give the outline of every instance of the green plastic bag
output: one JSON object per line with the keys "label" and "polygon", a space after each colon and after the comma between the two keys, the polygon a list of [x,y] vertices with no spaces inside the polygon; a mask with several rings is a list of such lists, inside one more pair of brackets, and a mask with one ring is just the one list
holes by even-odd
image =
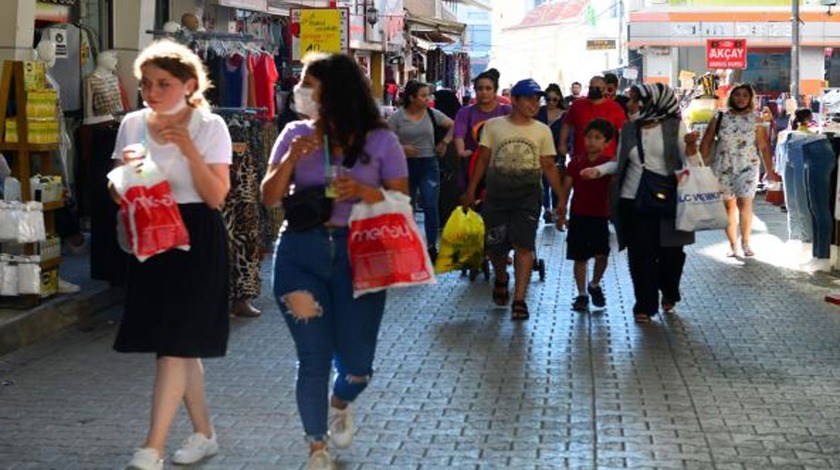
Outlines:
{"label": "green plastic bag", "polygon": [[484,243],[485,229],[483,220],[480,215],[471,209],[465,213],[461,207],[457,207],[450,215],[443,229],[438,255],[435,264],[435,273],[439,274],[465,268],[480,269],[484,258]]}

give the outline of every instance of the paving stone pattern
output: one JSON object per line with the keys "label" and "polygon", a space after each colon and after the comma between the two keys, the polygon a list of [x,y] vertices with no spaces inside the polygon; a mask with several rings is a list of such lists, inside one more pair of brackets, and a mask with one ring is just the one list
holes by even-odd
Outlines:
{"label": "paving stone pattern", "polygon": [[[471,282],[455,273],[441,276],[437,286],[393,291],[390,295],[378,353],[375,381],[355,406],[360,431],[352,448],[335,452],[341,470],[512,469],[839,469],[840,465],[840,309],[821,300],[836,284],[825,274],[809,275],[777,266],[783,248],[784,221],[777,208],[760,204],[754,245],[760,256],[752,260],[726,260],[723,233],[703,233],[690,251],[679,311],[643,327],[632,323],[632,290],[624,253],[613,256],[604,285],[609,305],[605,310],[577,314],[569,309],[574,293],[570,262],[565,261],[565,234],[542,227],[538,252],[549,264],[546,282],[533,282],[528,298],[533,317],[525,323],[511,323],[508,310],[491,307],[490,284],[481,279]],[[111,349],[117,312],[112,311],[87,324],[0,359],[0,469],[119,470],[145,435],[153,367],[151,356],[115,354]],[[294,400],[295,355],[289,335],[267,287],[258,304],[266,313],[259,319],[234,321],[229,356],[206,362],[209,398],[222,448],[220,455],[192,468],[211,470],[302,469],[306,453]],[[190,429],[182,411],[170,436],[170,453]]]}

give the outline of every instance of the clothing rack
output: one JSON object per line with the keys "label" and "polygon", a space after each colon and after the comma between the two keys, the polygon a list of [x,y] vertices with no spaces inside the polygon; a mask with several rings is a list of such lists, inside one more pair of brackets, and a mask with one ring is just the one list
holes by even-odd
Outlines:
{"label": "clothing rack", "polygon": [[218,114],[259,114],[267,112],[269,110],[265,107],[216,107],[212,108],[212,112]]}
{"label": "clothing rack", "polygon": [[186,42],[208,40],[223,40],[247,42],[265,42],[265,40],[249,34],[239,33],[216,32],[212,31],[206,32],[195,32],[180,30],[176,32],[170,32],[163,30],[146,30],[146,34],[151,34],[157,37],[165,36],[166,37],[171,37],[177,40],[182,40]]}

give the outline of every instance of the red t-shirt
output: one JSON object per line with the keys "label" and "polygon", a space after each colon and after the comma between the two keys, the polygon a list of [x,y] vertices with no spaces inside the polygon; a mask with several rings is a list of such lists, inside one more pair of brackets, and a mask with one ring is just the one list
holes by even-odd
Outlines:
{"label": "red t-shirt", "polygon": [[584,169],[597,166],[612,160],[612,158],[605,155],[598,157],[595,161],[591,161],[583,154],[569,161],[566,176],[573,180],[572,186],[573,192],[570,211],[572,215],[592,217],[609,217],[609,195],[610,177],[605,176],[595,179],[587,180],[580,178],[580,172]]}
{"label": "red t-shirt", "polygon": [[253,70],[253,74],[255,93],[255,105],[258,107],[266,107],[269,111],[260,117],[274,118],[276,112],[274,86],[279,77],[273,56],[266,54],[259,54],[259,57],[249,56]]}
{"label": "red t-shirt", "polygon": [[585,135],[584,130],[590,121],[596,118],[602,118],[607,120],[612,123],[615,128],[616,134],[604,151],[604,155],[615,158],[616,152],[618,134],[621,130],[626,118],[623,108],[617,103],[611,100],[605,100],[599,104],[595,104],[589,99],[577,99],[572,104],[569,110],[565,116],[566,123],[570,126],[574,127],[574,147],[572,155],[585,155],[584,137]]}

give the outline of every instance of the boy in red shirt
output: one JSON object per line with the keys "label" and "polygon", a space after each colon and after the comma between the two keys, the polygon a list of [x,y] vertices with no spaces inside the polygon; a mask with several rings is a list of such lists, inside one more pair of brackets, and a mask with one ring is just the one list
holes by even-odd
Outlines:
{"label": "boy in red shirt", "polygon": [[[605,150],[615,134],[615,129],[609,121],[597,117],[587,124],[584,130],[584,154],[578,155],[570,161],[563,183],[563,191],[558,206],[560,220],[558,224],[566,223],[565,211],[571,190],[575,189],[571,204],[571,216],[568,222],[567,251],[566,258],[574,261],[574,274],[578,292],[572,307],[575,311],[587,311],[591,295],[593,305],[600,308],[606,306],[606,300],[600,283],[607,266],[610,249],[609,244],[609,192],[610,178],[602,178],[594,167],[610,161],[612,157],[605,154]],[[589,258],[595,258],[591,282],[587,283],[587,268]]]}

